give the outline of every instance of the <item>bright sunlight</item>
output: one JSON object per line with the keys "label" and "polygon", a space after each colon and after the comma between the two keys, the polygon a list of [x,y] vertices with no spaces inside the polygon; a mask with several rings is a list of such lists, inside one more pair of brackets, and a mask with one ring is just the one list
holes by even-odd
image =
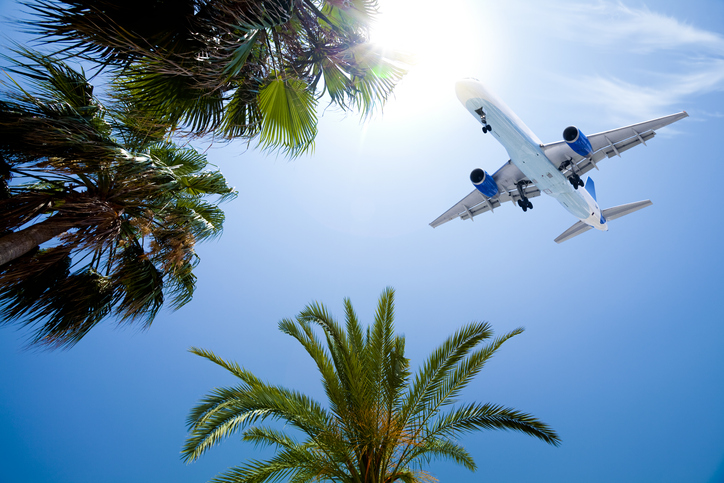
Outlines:
{"label": "bright sunlight", "polygon": [[[371,36],[372,41],[387,48],[405,51],[413,55],[417,63],[411,70],[409,77],[414,78],[415,87],[419,89],[453,89],[454,82],[462,77],[482,75],[481,65],[488,64],[490,58],[496,55],[480,43],[480,28],[495,34],[495,29],[492,25],[490,14],[480,18],[461,6],[460,0],[448,0],[443,8],[436,7],[430,2],[410,0],[380,0],[380,14],[374,25]],[[466,15],[460,14],[467,11]]]}

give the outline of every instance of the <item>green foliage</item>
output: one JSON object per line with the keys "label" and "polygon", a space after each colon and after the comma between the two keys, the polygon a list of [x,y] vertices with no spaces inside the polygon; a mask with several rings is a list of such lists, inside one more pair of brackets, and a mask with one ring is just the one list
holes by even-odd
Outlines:
{"label": "green foliage", "polygon": [[259,107],[262,114],[262,128],[260,138],[261,145],[266,148],[281,146],[287,153],[296,154],[305,151],[311,147],[317,132],[316,125],[316,101],[303,82],[296,79],[285,80],[281,79],[274,79],[261,90],[259,96]]}
{"label": "green foliage", "polygon": [[0,248],[24,242],[29,231],[44,230],[50,248],[32,250],[0,267],[0,323],[15,323],[35,328],[30,344],[51,348],[72,346],[102,320],[113,317],[121,322],[139,322],[147,328],[166,300],[174,310],[191,300],[195,286],[194,266],[198,263],[195,243],[220,236],[225,216],[217,204],[237,195],[219,171],[208,171],[206,157],[191,148],[178,146],[163,140],[163,136],[143,129],[144,117],[128,110],[130,104],[121,99],[107,107],[92,95],[93,89],[84,76],[61,62],[27,50],[18,51],[23,60],[13,61],[12,72],[31,86],[25,91],[10,78],[0,101],[0,155],[4,164],[7,196],[0,197]]}
{"label": "green foliage", "polygon": [[[320,303],[309,304],[295,319],[284,319],[279,324],[280,330],[298,340],[317,365],[328,401],[327,408],[300,393],[263,382],[234,362],[227,361],[206,350],[191,348],[192,352],[221,366],[240,380],[237,386],[213,389],[191,412],[187,420],[190,434],[182,451],[184,461],[193,461],[227,437],[241,431],[243,440],[258,446],[270,446],[276,449],[276,455],[267,461],[253,460],[220,474],[213,482],[321,481],[358,482],[419,482],[434,479],[423,470],[432,459],[448,459],[471,470],[477,469],[474,460],[455,439],[463,433],[488,429],[514,430],[533,436],[549,444],[557,445],[561,442],[553,430],[532,416],[514,409],[492,404],[458,404],[457,397],[504,342],[523,331],[518,329],[495,339],[488,323],[473,323],[461,328],[432,353],[413,378],[405,351],[405,338],[394,333],[394,290],[386,289],[381,295],[372,326],[363,329],[349,300],[345,300],[345,325],[339,324]],[[263,425],[267,420],[284,422],[284,431]],[[322,329],[322,340],[314,330],[315,326]]]}
{"label": "green foliage", "polygon": [[26,4],[36,16],[36,21],[28,24],[28,30],[66,55],[75,54],[113,72],[118,96],[134,106],[153,137],[162,128],[166,131],[183,130],[199,135],[211,135],[229,139],[239,137],[258,140],[263,149],[278,149],[290,157],[312,150],[317,130],[316,108],[318,100],[328,93],[330,103],[344,110],[356,110],[365,118],[381,108],[410,64],[410,58],[377,48],[369,43],[369,28],[377,14],[378,6],[376,0],[268,0],[251,2],[246,0],[155,0],[27,0]]}

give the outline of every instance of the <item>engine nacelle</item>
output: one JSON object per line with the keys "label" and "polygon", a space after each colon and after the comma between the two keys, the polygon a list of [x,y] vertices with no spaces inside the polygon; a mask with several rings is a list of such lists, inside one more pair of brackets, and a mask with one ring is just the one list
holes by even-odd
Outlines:
{"label": "engine nacelle", "polygon": [[589,156],[592,152],[592,147],[590,142],[587,137],[574,126],[568,126],[563,132],[563,138],[573,151],[584,157]]}
{"label": "engine nacelle", "polygon": [[498,188],[494,179],[485,171],[479,168],[477,168],[471,172],[470,177],[471,181],[480,192],[488,198],[495,196],[498,192]]}

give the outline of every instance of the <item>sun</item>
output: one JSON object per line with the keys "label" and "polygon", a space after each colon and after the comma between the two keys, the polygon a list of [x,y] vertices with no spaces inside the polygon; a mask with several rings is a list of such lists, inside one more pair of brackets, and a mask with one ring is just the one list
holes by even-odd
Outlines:
{"label": "sun", "polygon": [[486,50],[481,32],[481,22],[471,10],[472,3],[467,0],[447,0],[443,8],[434,3],[417,0],[380,0],[380,13],[371,31],[371,42],[393,50],[398,50],[411,54],[415,60],[415,65],[411,71],[426,76],[434,83],[454,83],[456,79],[476,74],[470,69],[474,69],[486,55]]}

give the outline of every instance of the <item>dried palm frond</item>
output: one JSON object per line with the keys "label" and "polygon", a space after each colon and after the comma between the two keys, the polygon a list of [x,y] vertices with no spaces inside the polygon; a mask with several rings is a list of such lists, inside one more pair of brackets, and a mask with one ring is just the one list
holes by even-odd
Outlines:
{"label": "dried palm frond", "polygon": [[128,110],[128,103],[121,102],[108,108],[92,95],[93,89],[83,76],[60,61],[25,50],[27,62],[16,60],[13,72],[30,83],[37,93],[9,81],[0,100],[0,174],[3,180],[12,178],[0,199],[0,323],[14,323],[35,328],[29,344],[52,348],[73,346],[99,322],[109,317],[124,323],[139,322],[147,328],[167,298],[174,309],[190,301],[195,287],[196,243],[221,234],[224,216],[217,203],[233,198],[236,194],[219,171],[208,171],[205,155],[162,140],[158,133],[144,134],[138,125],[146,121]]}

